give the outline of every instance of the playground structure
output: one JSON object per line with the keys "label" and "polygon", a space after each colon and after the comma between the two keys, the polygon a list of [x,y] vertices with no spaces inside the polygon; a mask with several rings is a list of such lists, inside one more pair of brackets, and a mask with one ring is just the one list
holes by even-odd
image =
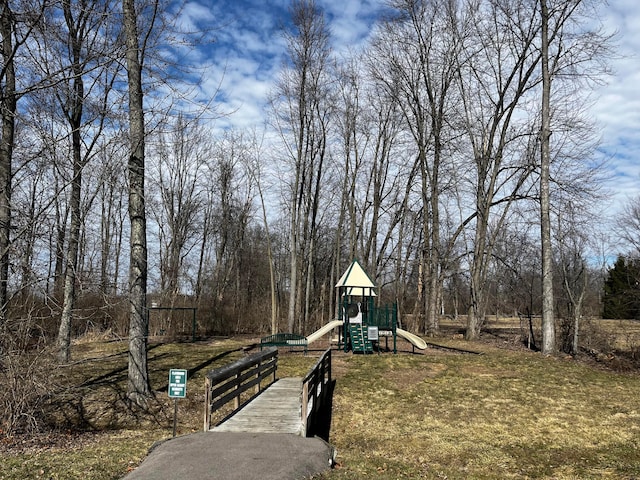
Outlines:
{"label": "playground structure", "polygon": [[397,336],[403,338],[419,349],[426,349],[427,345],[425,341],[419,337],[398,327],[397,314],[397,304],[386,305],[381,307],[376,307],[374,303],[375,294],[374,290],[375,286],[358,262],[354,260],[337,283],[338,297],[340,304],[338,310],[338,319],[331,321],[315,332],[306,337],[308,345],[335,329],[338,329],[338,347],[346,352],[350,350],[355,353],[373,353],[375,344],[379,353],[381,339],[384,338],[386,350],[390,350],[389,343],[391,339],[393,352],[397,354]]}

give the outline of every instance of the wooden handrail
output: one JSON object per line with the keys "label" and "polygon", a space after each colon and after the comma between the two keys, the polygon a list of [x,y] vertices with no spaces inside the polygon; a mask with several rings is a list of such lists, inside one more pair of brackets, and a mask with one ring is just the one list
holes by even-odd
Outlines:
{"label": "wooden handrail", "polygon": [[241,394],[253,387],[256,395],[260,392],[262,381],[270,377],[269,385],[276,381],[278,350],[274,346],[257,353],[253,354],[217,369],[209,371],[205,380],[205,394],[204,431],[210,430],[212,413],[233,400],[234,404],[234,412],[244,405],[241,401]]}
{"label": "wooden handrail", "polygon": [[304,435],[307,436],[310,430],[317,422],[319,413],[321,409],[326,401],[331,388],[331,347],[325,351],[316,364],[307,374],[302,381],[302,400],[301,417]]}

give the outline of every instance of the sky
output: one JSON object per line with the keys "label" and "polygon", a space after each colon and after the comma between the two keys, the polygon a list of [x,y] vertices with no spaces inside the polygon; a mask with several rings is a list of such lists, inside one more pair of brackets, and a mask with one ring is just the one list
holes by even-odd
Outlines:
{"label": "sky", "polygon": [[610,0],[609,5],[602,9],[602,20],[608,31],[615,32],[616,57],[610,61],[613,72],[607,83],[596,91],[596,102],[593,108],[593,114],[601,129],[602,149],[609,159],[608,166],[610,173],[609,187],[611,190],[615,208],[626,199],[640,194],[640,4],[635,0]]}
{"label": "sky", "polygon": [[[208,51],[211,57],[202,60],[212,65],[205,83],[205,92],[215,92],[220,113],[231,113],[218,121],[221,125],[242,128],[261,125],[265,117],[265,105],[283,62],[286,45],[278,30],[286,20],[289,0],[200,0],[187,2],[185,16],[195,24],[219,25],[214,32],[215,48]],[[608,5],[601,4],[598,16],[607,32],[614,33],[615,56],[608,61],[613,73],[593,94],[593,104],[590,113],[600,130],[601,140],[600,152],[607,161],[607,188],[612,209],[616,210],[628,199],[640,194],[640,45],[640,4],[635,0],[609,0]],[[372,19],[377,16],[383,5],[383,0],[316,0],[327,15],[333,37],[333,47],[337,54],[362,45],[370,34]]]}

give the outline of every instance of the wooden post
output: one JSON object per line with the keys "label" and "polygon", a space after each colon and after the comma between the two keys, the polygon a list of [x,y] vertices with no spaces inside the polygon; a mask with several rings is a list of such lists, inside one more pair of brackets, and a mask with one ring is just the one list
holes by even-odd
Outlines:
{"label": "wooden post", "polygon": [[317,422],[317,413],[320,406],[320,402],[322,391],[322,383],[323,379],[322,374],[322,367],[314,374],[315,379],[314,383],[313,400],[312,411],[313,409],[313,425],[315,426]]}
{"label": "wooden post", "polygon": [[[237,372],[235,376],[236,380],[234,381],[236,382],[235,387],[236,390],[239,390],[240,386],[240,382],[241,372]],[[239,394],[234,397],[234,409],[239,409],[240,403],[240,401]]]}
{"label": "wooden post", "polygon": [[[272,381],[271,383],[275,383],[276,379],[277,368],[273,370],[273,374]],[[277,365],[277,350],[276,350],[274,358],[271,360],[276,362],[276,367]]]}
{"label": "wooden post", "polygon": [[204,415],[204,431],[210,431],[211,415],[211,382],[208,376],[205,380],[205,399],[204,406],[205,410]]}
{"label": "wooden post", "polygon": [[307,422],[308,396],[309,398],[309,382],[304,382],[303,385],[302,397],[301,408],[301,416],[303,431],[304,436],[306,436],[308,427]]}
{"label": "wooden post", "polygon": [[174,398],[174,407],[173,426],[173,436],[175,439],[177,428],[177,415],[178,407],[177,398]]}
{"label": "wooden post", "polygon": [[261,389],[260,381],[259,380],[261,373],[261,361],[258,361],[257,365],[256,374],[256,378],[258,381],[255,387],[255,395],[257,395],[260,393]]}

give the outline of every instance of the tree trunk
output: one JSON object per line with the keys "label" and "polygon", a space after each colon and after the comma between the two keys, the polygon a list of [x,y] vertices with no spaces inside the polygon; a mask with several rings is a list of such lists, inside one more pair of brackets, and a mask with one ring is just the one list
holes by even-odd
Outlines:
{"label": "tree trunk", "polygon": [[129,352],[127,393],[130,399],[141,406],[151,394],[147,362],[148,320],[146,305],[147,273],[147,251],[144,183],[145,159],[144,155],[145,143],[145,135],[142,82],[142,52],[140,52],[135,5],[135,0],[123,0],[123,24],[126,40],[126,56],[129,90],[130,152],[128,169],[129,173],[130,262],[129,289],[130,310],[129,315]]}
{"label": "tree trunk", "polygon": [[542,279],[542,341],[541,350],[543,354],[551,354],[556,351],[553,285],[553,266],[551,236],[550,207],[550,138],[551,134],[550,123],[550,108],[551,76],[549,70],[549,14],[546,0],[540,0],[542,21],[541,57],[542,71],[542,123],[540,135],[541,147],[540,202],[541,214]]}
{"label": "tree trunk", "polygon": [[122,210],[123,197],[119,197],[118,208],[119,216],[119,223],[116,236],[115,250],[114,254],[115,262],[113,276],[113,284],[112,291],[114,295],[118,295],[118,290],[120,274],[120,262],[123,245],[124,225],[126,220]]}
{"label": "tree trunk", "polygon": [[[81,125],[83,113],[84,91],[83,75],[81,60],[83,41],[81,29],[76,28],[70,2],[63,2],[63,7],[69,33],[69,44],[73,77],[71,88],[72,92],[71,98],[67,99],[68,105],[63,103],[61,110],[65,111],[71,132],[73,176],[71,186],[70,208],[71,218],[69,238],[65,263],[65,273],[62,315],[57,339],[58,357],[62,363],[67,363],[71,358],[70,349],[72,314],[75,304],[76,295],[75,288],[81,221],[80,205],[81,201],[82,173],[83,167],[82,152]],[[88,13],[80,12],[80,18]]]}
{"label": "tree trunk", "polygon": [[470,268],[470,298],[471,302],[465,334],[465,340],[477,340],[485,320],[487,299],[485,285],[487,280],[484,274],[486,270],[488,234],[489,210],[489,203],[486,197],[492,193],[487,193],[485,181],[488,162],[483,154],[475,160],[478,173],[475,204],[476,212],[476,224],[474,237],[473,256]]}
{"label": "tree trunk", "polygon": [[12,163],[15,129],[15,120],[17,103],[15,71],[14,67],[13,26],[13,13],[10,8],[8,2],[2,2],[0,17],[0,35],[2,39],[2,50],[4,73],[4,87],[0,101],[2,126],[0,144],[0,329],[5,326],[8,304],[8,287],[10,238],[11,222],[12,171]]}
{"label": "tree trunk", "polygon": [[269,264],[270,291],[271,303],[271,334],[275,334],[278,333],[278,308],[276,284],[275,260],[272,247],[270,231],[268,225],[267,210],[258,167],[254,167],[252,172],[256,182],[261,204],[262,216],[263,224],[265,229],[265,233],[267,246],[267,260]]}
{"label": "tree trunk", "polygon": [[78,250],[81,218],[80,213],[81,182],[82,168],[80,156],[80,133],[75,128],[72,134],[73,139],[74,175],[70,202],[71,218],[69,237],[69,243],[67,248],[63,297],[63,305],[57,341],[58,357],[62,363],[66,363],[71,359],[70,350],[72,314],[75,304],[75,292],[76,272],[78,260]]}
{"label": "tree trunk", "polygon": [[204,279],[204,264],[207,247],[209,228],[209,220],[210,216],[209,209],[205,207],[205,211],[203,217],[202,237],[200,243],[197,272],[196,276],[195,295],[196,304],[199,304],[201,298]]}
{"label": "tree trunk", "polygon": [[582,315],[582,297],[579,302],[575,305],[574,310],[573,328],[572,349],[572,355],[575,356],[578,354],[579,348],[579,334],[580,322]]}
{"label": "tree trunk", "polygon": [[[64,280],[64,263],[65,258],[64,247],[67,235],[66,228],[69,212],[64,203],[63,195],[59,195],[55,200],[56,208],[56,233],[54,275],[53,296],[56,302],[61,302],[61,298],[63,294]],[[56,175],[56,191],[60,191],[60,187],[58,183],[58,175]]]}
{"label": "tree trunk", "polygon": [[36,200],[39,196],[37,189],[37,182],[33,181],[30,193],[29,206],[26,217],[26,221],[28,225],[25,235],[25,244],[24,251],[21,262],[21,267],[20,294],[24,303],[31,296],[33,287],[32,283],[34,279],[33,270],[33,266],[34,250],[35,246],[37,225],[36,220]]}
{"label": "tree trunk", "polygon": [[479,273],[472,272],[470,284],[470,296],[471,304],[468,311],[467,323],[465,331],[465,340],[474,340],[478,339],[484,322],[484,310],[482,306],[484,292],[481,291]]}

